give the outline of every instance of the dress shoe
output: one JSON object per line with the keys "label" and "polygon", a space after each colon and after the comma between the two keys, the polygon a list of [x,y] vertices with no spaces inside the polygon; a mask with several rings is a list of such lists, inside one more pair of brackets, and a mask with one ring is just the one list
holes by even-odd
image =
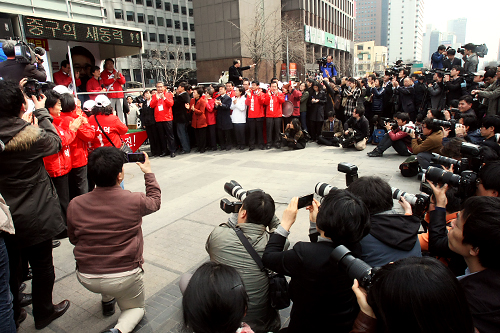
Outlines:
{"label": "dress shoe", "polygon": [[263,144],[260,144],[259,147],[261,150],[264,150],[265,148]]}
{"label": "dress shoe", "polygon": [[121,331],[115,328],[114,328],[107,330],[100,333],[122,333]]}
{"label": "dress shoe", "polygon": [[19,318],[15,321],[16,327],[17,328],[19,328],[19,326],[27,317],[27,311],[23,308],[21,308]]}
{"label": "dress shoe", "polygon": [[271,144],[267,144],[265,148],[267,150],[271,149]]}
{"label": "dress shoe", "polygon": [[231,150],[231,146],[227,146],[226,149],[226,151],[230,151]]}
{"label": "dress shoe", "polygon": [[249,149],[249,151],[253,151],[255,148],[255,146],[250,146]]}
{"label": "dress shoe", "polygon": [[182,150],[177,154],[182,155],[186,153],[186,152]]}
{"label": "dress shoe", "polygon": [[161,157],[167,156],[167,153],[162,153],[158,156]]}
{"label": "dress shoe", "polygon": [[102,304],[102,310],[103,316],[111,316],[115,313],[115,309],[116,299],[113,299],[113,300],[106,302],[101,302]]}
{"label": "dress shoe", "polygon": [[366,154],[370,157],[382,157],[383,155],[384,154],[377,149],[375,149],[371,152],[370,152]]}
{"label": "dress shoe", "polygon": [[174,158],[176,156],[175,153],[171,153],[170,156],[172,158]]}
{"label": "dress shoe", "polygon": [[22,293],[26,288],[26,284],[24,283],[22,283],[19,288],[19,293]]}
{"label": "dress shoe", "polygon": [[68,309],[70,305],[70,301],[68,300],[64,300],[58,304],[54,305],[54,312],[49,316],[47,318],[36,321],[35,322],[35,328],[39,330],[44,328],[50,324],[50,323],[64,314]]}
{"label": "dress shoe", "polygon": [[20,301],[20,305],[21,307],[25,307],[31,305],[32,303],[32,294],[28,293],[20,293],[19,295]]}
{"label": "dress shoe", "polygon": [[52,248],[56,248],[60,246],[61,244],[61,242],[57,240],[53,240],[52,243]]}

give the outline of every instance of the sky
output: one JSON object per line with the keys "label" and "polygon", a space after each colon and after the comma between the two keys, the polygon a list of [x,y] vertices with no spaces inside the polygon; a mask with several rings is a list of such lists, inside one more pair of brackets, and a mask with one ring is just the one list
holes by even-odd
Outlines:
{"label": "sky", "polygon": [[488,55],[484,57],[484,61],[497,60],[500,37],[500,30],[499,25],[500,15],[500,0],[453,0],[449,1],[439,0],[425,0],[424,5],[424,32],[426,24],[433,24],[435,28],[446,33],[448,20],[464,17],[467,17],[466,43],[470,42],[476,44],[480,44],[485,43],[489,50]]}

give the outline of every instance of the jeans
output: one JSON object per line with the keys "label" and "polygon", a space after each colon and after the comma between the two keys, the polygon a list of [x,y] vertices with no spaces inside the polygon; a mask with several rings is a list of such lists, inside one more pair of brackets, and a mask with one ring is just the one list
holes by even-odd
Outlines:
{"label": "jeans", "polygon": [[376,149],[382,153],[390,147],[392,146],[400,156],[410,156],[411,154],[408,150],[408,149],[405,143],[401,140],[392,141],[388,133],[386,133],[383,138],[379,143]]}
{"label": "jeans", "polygon": [[13,303],[13,298],[9,288],[9,260],[3,236],[0,233],[0,332],[9,333],[16,333],[16,327],[14,319]]}
{"label": "jeans", "polygon": [[187,135],[186,123],[176,123],[176,130],[182,149],[184,152],[189,153],[190,151],[190,146],[188,134]]}

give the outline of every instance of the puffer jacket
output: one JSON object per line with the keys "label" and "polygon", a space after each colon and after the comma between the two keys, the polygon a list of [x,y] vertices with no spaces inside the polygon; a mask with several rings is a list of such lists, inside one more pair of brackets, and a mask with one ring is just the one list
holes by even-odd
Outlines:
{"label": "puffer jacket", "polygon": [[16,232],[13,241],[21,248],[32,246],[53,238],[65,230],[59,201],[56,190],[49,177],[43,163],[43,158],[56,153],[62,149],[61,139],[51,122],[52,118],[45,108],[35,110],[33,114],[37,117],[39,128],[32,126],[21,118],[15,117],[1,118],[0,125],[0,139],[5,146],[4,150],[0,150],[0,192],[10,208]]}
{"label": "puffer jacket", "polygon": [[76,136],[76,132],[69,130],[65,130],[54,122],[54,126],[58,133],[62,143],[62,149],[56,153],[52,155],[44,157],[43,159],[45,167],[49,175],[53,178],[63,176],[67,174],[71,171],[72,167],[72,160],[71,155],[70,144],[75,140]]}

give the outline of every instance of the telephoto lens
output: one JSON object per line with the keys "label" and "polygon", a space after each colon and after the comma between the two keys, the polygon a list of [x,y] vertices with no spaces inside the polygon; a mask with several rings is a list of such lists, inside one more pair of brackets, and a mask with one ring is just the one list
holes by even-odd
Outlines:
{"label": "telephoto lens", "polygon": [[391,187],[392,195],[393,199],[394,199],[399,201],[401,198],[402,197],[409,203],[413,206],[417,203],[417,198],[415,195],[407,193],[394,187]]}
{"label": "telephoto lens", "polygon": [[461,161],[444,156],[441,155],[436,153],[432,153],[432,157],[431,160],[432,162],[440,165],[444,165],[448,167],[452,165],[454,166],[454,170],[453,168],[454,173],[459,173],[461,169]]}
{"label": "telephoto lens", "polygon": [[436,167],[429,167],[426,172],[425,175],[425,179],[433,182],[434,183],[443,184],[447,184],[450,186],[458,187],[460,183],[461,176],[444,170]]}
{"label": "telephoto lens", "polygon": [[243,189],[239,183],[233,180],[229,181],[231,182],[226,182],[224,186],[224,190],[230,195],[241,201],[245,199],[247,194],[245,190],[243,190]]}
{"label": "telephoto lens", "polygon": [[478,145],[466,142],[462,142],[460,153],[463,155],[474,157],[479,157],[481,153],[482,147]]}
{"label": "telephoto lens", "polygon": [[323,197],[327,196],[332,189],[338,189],[326,183],[320,182],[318,182],[315,187],[315,193],[322,197]]}
{"label": "telephoto lens", "polygon": [[348,248],[342,245],[335,247],[329,258],[340,266],[346,271],[348,275],[351,280],[356,279],[358,280],[360,286],[367,290],[370,286],[374,271],[371,266],[366,263],[360,259],[353,256]]}
{"label": "telephoto lens", "polygon": [[401,127],[401,131],[402,131],[409,134],[415,133],[415,129],[412,128],[407,126],[403,126]]}

